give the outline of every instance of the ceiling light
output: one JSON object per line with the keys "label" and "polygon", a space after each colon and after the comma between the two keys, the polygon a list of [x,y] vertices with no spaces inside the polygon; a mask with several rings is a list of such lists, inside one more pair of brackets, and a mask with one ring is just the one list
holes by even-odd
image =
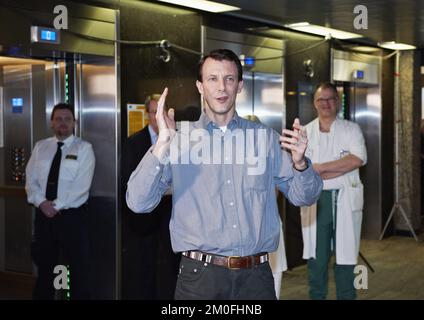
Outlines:
{"label": "ceiling light", "polygon": [[400,43],[396,43],[395,41],[391,41],[389,42],[379,42],[378,45],[383,48],[387,49],[396,50],[412,50],[416,49],[416,47],[411,45]]}
{"label": "ceiling light", "polygon": [[183,6],[197,9],[205,11],[217,13],[231,11],[240,10],[240,8],[238,7],[228,5],[215,2],[211,1],[201,0],[159,0],[159,1]]}
{"label": "ceiling light", "polygon": [[355,51],[367,53],[377,52],[378,51],[382,49],[375,47],[365,46],[353,45],[355,46],[346,47],[349,49]]}
{"label": "ceiling light", "polygon": [[309,24],[308,22],[299,22],[301,23],[296,23],[285,25],[286,28],[294,29],[295,30],[304,32],[318,35],[328,37],[326,36],[331,36],[332,38],[341,39],[348,39],[359,38],[363,36],[358,34],[343,31],[331,28],[324,27],[322,26]]}

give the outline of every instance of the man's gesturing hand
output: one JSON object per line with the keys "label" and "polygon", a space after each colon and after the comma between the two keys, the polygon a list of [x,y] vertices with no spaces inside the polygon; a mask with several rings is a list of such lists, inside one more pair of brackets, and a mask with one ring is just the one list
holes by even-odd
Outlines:
{"label": "man's gesturing hand", "polygon": [[294,165],[297,170],[303,170],[307,168],[307,163],[304,156],[307,146],[307,142],[308,142],[306,133],[302,126],[301,126],[298,118],[295,118],[293,125],[293,130],[283,129],[283,133],[287,136],[280,136],[281,146],[291,151],[293,161]]}
{"label": "man's gesturing hand", "polygon": [[166,112],[165,103],[166,105],[166,99],[168,92],[168,88],[165,88],[158,102],[157,110],[156,115],[156,119],[158,127],[159,132],[157,141],[152,152],[156,156],[160,159],[162,159],[168,150],[172,139],[175,135],[176,124],[174,118],[174,109],[172,108]]}

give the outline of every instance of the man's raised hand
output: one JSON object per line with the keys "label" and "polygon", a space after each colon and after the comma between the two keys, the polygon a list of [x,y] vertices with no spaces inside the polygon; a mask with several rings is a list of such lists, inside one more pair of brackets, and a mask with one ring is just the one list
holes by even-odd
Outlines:
{"label": "man's raised hand", "polygon": [[307,141],[308,143],[306,132],[302,126],[301,126],[298,118],[295,118],[293,125],[293,130],[283,129],[283,133],[287,136],[280,136],[281,146],[291,151],[293,161],[294,165],[297,170],[302,170],[306,169],[307,165],[304,155],[307,147]]}
{"label": "man's raised hand", "polygon": [[168,92],[168,88],[165,88],[158,102],[157,110],[156,115],[156,119],[158,127],[159,132],[157,141],[152,152],[156,156],[160,159],[162,159],[168,150],[172,139],[175,135],[176,129],[176,124],[174,118],[174,109],[170,108],[167,112],[165,107],[166,103],[166,99]]}

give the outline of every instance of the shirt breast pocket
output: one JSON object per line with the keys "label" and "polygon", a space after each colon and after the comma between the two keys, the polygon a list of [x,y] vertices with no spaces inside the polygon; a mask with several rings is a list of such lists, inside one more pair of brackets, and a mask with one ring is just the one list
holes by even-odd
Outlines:
{"label": "shirt breast pocket", "polygon": [[49,166],[48,161],[38,161],[40,162],[36,164],[34,168],[35,169],[33,172],[34,176],[35,176],[40,180],[47,179],[47,178],[49,174],[50,167]]}
{"label": "shirt breast pocket", "polygon": [[70,159],[66,159],[61,163],[60,174],[60,178],[64,180],[74,180],[76,177],[78,169],[78,163],[76,160]]}

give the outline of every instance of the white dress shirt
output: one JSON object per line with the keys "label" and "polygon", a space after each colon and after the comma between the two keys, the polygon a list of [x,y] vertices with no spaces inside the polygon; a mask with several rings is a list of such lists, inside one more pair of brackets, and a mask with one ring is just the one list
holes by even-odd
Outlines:
{"label": "white dress shirt", "polygon": [[[84,204],[87,200],[89,195],[89,191],[94,173],[95,161],[94,153],[91,144],[72,135],[63,141],[61,162],[58,181],[58,187],[57,198],[53,201],[56,210],[72,208],[77,208]],[[27,195],[28,202],[37,207],[46,200],[46,187],[51,164],[57,150],[57,143],[59,140],[55,137],[51,137],[37,142],[32,152],[26,168],[26,183],[25,187]]]}
{"label": "white dress shirt", "polygon": [[151,144],[154,145],[156,144],[158,137],[158,135],[154,130],[153,128],[149,123],[148,128],[150,134],[151,140]]}

